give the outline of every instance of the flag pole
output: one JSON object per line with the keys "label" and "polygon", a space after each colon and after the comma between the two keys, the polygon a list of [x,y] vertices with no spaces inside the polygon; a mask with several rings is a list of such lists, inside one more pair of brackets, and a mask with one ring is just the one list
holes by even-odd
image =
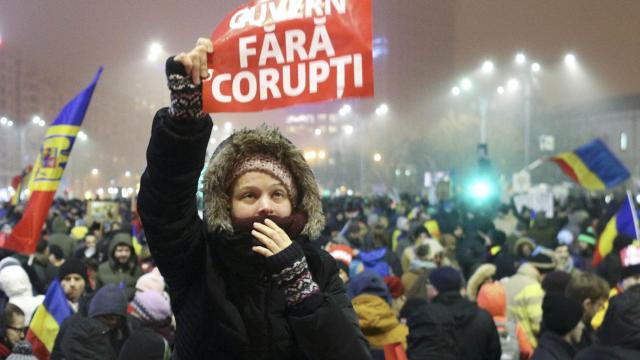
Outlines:
{"label": "flag pole", "polygon": [[628,200],[630,203],[630,205],[632,213],[632,218],[634,223],[635,237],[635,241],[639,240],[640,234],[638,220],[637,212],[635,208],[634,200],[629,190],[626,191],[626,192]]}

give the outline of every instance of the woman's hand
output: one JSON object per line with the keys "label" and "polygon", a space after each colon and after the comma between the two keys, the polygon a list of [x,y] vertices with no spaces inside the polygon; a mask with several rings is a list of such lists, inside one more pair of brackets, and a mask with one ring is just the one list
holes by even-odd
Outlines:
{"label": "woman's hand", "polygon": [[252,235],[265,246],[254,246],[252,250],[266,257],[273,256],[286,248],[292,244],[291,240],[284,230],[281,229],[276,223],[269,219],[265,219],[265,224],[254,222],[254,230],[252,230]]}
{"label": "woman's hand", "polygon": [[206,79],[208,77],[207,54],[213,53],[213,45],[210,39],[206,38],[199,38],[194,49],[187,53],[182,52],[174,57],[174,61],[178,62],[184,65],[187,75],[191,76],[193,84],[199,85],[202,79]]}

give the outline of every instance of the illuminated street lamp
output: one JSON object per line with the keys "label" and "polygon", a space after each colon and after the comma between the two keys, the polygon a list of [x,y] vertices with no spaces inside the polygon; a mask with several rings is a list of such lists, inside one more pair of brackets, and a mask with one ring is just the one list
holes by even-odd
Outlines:
{"label": "illuminated street lamp", "polygon": [[375,109],[376,115],[381,116],[385,115],[389,110],[389,106],[384,103]]}
{"label": "illuminated street lamp", "polygon": [[129,171],[125,171],[125,177],[130,177],[131,176],[131,172]]}
{"label": "illuminated street lamp", "polygon": [[459,87],[458,86],[454,86],[451,91],[451,92],[453,96],[457,96],[460,95],[461,91]]}
{"label": "illuminated street lamp", "polygon": [[538,63],[536,62],[531,65],[531,70],[535,73],[536,73],[540,72],[541,68],[541,65]]}
{"label": "illuminated street lamp", "polygon": [[32,123],[33,123],[37,125],[41,122],[41,120],[40,116],[36,115],[32,117]]}
{"label": "illuminated street lamp", "polygon": [[314,133],[316,136],[320,136],[322,134],[322,130],[320,128],[316,128],[314,131]]}
{"label": "illuminated street lamp", "polygon": [[482,64],[482,70],[485,74],[489,74],[493,72],[494,70],[494,63],[488,60]]}
{"label": "illuminated street lamp", "polygon": [[91,170],[91,174],[95,176],[98,175],[99,171],[97,168],[95,168]]}
{"label": "illuminated street lamp", "polygon": [[461,82],[461,88],[466,91],[470,90],[472,86],[472,83],[470,79],[468,78],[463,78]]}
{"label": "illuminated street lamp", "polygon": [[505,88],[503,86],[499,86],[497,89],[497,93],[500,95],[503,95],[505,92]]}
{"label": "illuminated street lamp", "polygon": [[577,61],[575,55],[571,53],[569,53],[565,55],[564,60],[565,65],[572,69],[576,68],[577,64]]}
{"label": "illuminated street lamp", "polygon": [[345,104],[340,108],[339,113],[340,116],[345,116],[349,114],[350,113],[352,109],[350,105],[349,104]]}
{"label": "illuminated street lamp", "polygon": [[515,57],[515,61],[517,65],[522,65],[526,63],[526,57],[524,53],[518,53]]}
{"label": "illuminated street lamp", "polygon": [[78,132],[78,137],[82,142],[87,141],[88,137],[88,136],[85,132],[81,131]]}
{"label": "illuminated street lamp", "polygon": [[382,159],[382,158],[381,154],[377,153],[376,152],[373,156],[374,161],[376,162],[380,162]]}
{"label": "illuminated street lamp", "polygon": [[162,55],[163,51],[162,45],[156,42],[155,42],[150,45],[148,54],[147,59],[148,61],[153,62],[157,61],[160,57]]}

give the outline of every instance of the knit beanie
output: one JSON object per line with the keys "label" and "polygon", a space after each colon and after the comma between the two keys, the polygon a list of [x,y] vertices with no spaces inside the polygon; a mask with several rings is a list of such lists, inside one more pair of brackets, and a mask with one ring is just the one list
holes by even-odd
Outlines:
{"label": "knit beanie", "polygon": [[457,270],[452,267],[441,267],[432,271],[429,276],[429,280],[432,285],[441,293],[459,291],[462,287],[462,276]]}
{"label": "knit beanie", "polygon": [[117,315],[126,316],[127,312],[127,302],[123,290],[114,284],[107,284],[98,290],[91,301],[88,312],[89,317],[94,318],[101,315]]}
{"label": "knit beanie", "polygon": [[134,310],[140,315],[143,320],[150,322],[160,322],[166,320],[172,313],[169,299],[159,292],[153,291],[145,291],[143,292],[137,292],[131,304]]}
{"label": "knit beanie", "polygon": [[400,297],[405,294],[405,289],[403,284],[400,278],[396,276],[386,276],[383,280],[387,286],[393,299],[395,299]]}
{"label": "knit beanie", "polygon": [[570,274],[564,271],[553,271],[548,273],[542,281],[541,285],[545,293],[558,293],[563,294],[565,291],[571,278]]}
{"label": "knit beanie", "polygon": [[87,272],[85,264],[81,261],[76,259],[67,259],[60,267],[58,273],[58,277],[61,281],[66,276],[70,274],[78,274],[84,279],[86,283],[88,283]]}
{"label": "knit beanie", "polygon": [[22,340],[17,342],[14,346],[10,355],[5,360],[38,360],[33,354],[31,345],[28,341]]}
{"label": "knit beanie", "polygon": [[238,161],[237,164],[228,175],[226,181],[227,186],[231,186],[240,176],[253,171],[265,173],[280,181],[286,189],[292,204],[296,204],[297,192],[297,188],[292,175],[288,168],[276,159],[264,154],[252,154]]}
{"label": "knit beanie", "polygon": [[583,315],[583,310],[580,303],[561,294],[555,293],[549,293],[544,296],[542,307],[543,313],[543,325],[544,329],[548,330],[558,335],[563,336],[570,332],[581,320]]}
{"label": "knit beanie", "polygon": [[556,266],[552,253],[547,250],[543,250],[539,247],[534,250],[534,252],[528,260],[528,262],[536,268],[541,274],[545,274],[555,270]]}
{"label": "knit beanie", "polygon": [[375,295],[384,299],[387,303],[391,304],[391,295],[389,290],[382,277],[375,272],[369,270],[365,270],[354,277],[349,281],[348,288],[348,295],[350,299],[352,299],[364,293]]}
{"label": "knit beanie", "polygon": [[135,289],[138,291],[152,291],[163,292],[165,289],[165,281],[158,268],[156,268],[150,272],[143,275],[137,280]]}

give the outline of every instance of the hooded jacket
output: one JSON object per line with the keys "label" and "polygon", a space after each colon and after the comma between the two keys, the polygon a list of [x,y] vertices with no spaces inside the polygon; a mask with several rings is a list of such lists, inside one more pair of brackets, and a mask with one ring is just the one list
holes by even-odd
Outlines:
{"label": "hooded jacket", "polygon": [[405,319],[410,332],[407,338],[407,352],[408,358],[413,359],[454,360],[458,360],[457,334],[453,317],[442,304],[430,303],[426,300],[417,298],[407,300],[400,313],[400,317]]}
{"label": "hooded jacket", "polygon": [[389,305],[384,299],[378,296],[369,294],[362,294],[355,297],[352,301],[354,308],[359,320],[360,326],[370,345],[374,349],[382,349],[386,345],[400,342],[406,350],[406,339],[408,332],[407,326],[399,322]]}
{"label": "hooded jacket", "polygon": [[450,312],[454,319],[457,335],[458,350],[461,359],[470,360],[499,360],[501,356],[501,349],[499,337],[495,324],[490,314],[484,310],[479,308],[476,304],[464,298],[457,292],[446,292],[438,294],[434,300],[435,303],[442,305]]}
{"label": "hooded jacket", "polygon": [[[266,280],[258,285],[263,296],[254,303],[264,317],[267,349],[261,356],[271,359],[369,359],[365,339],[358,327],[357,319],[339,276],[335,261],[328,253],[315,249],[308,241],[320,235],[324,222],[318,188],[311,171],[299,150],[276,130],[263,126],[253,130],[238,130],[221,144],[211,158],[204,179],[204,222],[198,217],[195,194],[212,128],[212,122],[208,115],[178,114],[167,108],[158,111],[154,119],[147,154],[147,167],[142,177],[138,204],[151,252],[169,288],[177,324],[174,355],[181,359],[236,359],[255,328],[245,322],[241,309],[229,292],[238,291],[238,285],[232,283],[232,274],[215,251],[216,245],[226,236],[233,236],[231,217],[231,200],[226,187],[226,176],[246,153],[268,154],[289,168],[298,188],[298,203],[294,204],[294,211],[305,212],[308,219],[300,235],[292,240],[303,250],[312,276],[320,291],[311,304],[306,300],[293,309],[286,304],[284,290]],[[183,67],[169,59],[167,69],[170,79],[186,78]],[[198,91],[191,99],[200,97]]]}
{"label": "hooded jacket", "polygon": [[0,290],[4,291],[9,301],[19,307],[25,313],[25,325],[28,325],[36,309],[44,300],[44,296],[42,295],[33,296],[33,292],[31,283],[25,270],[20,265],[10,265],[0,269]]}
{"label": "hooded jacket", "polygon": [[72,239],[69,235],[69,229],[65,222],[62,218],[58,216],[53,221],[51,226],[52,232],[48,237],[48,242],[52,245],[56,245],[61,248],[66,259],[70,258],[74,255],[75,251],[76,241]]}
{"label": "hooded jacket", "polygon": [[549,331],[545,331],[540,338],[538,346],[535,350],[530,360],[569,360],[573,359],[576,353],[576,349],[560,336]]}
{"label": "hooded jacket", "polygon": [[[113,284],[118,285],[123,283],[125,287],[125,295],[128,300],[132,299],[135,293],[135,286],[138,279],[142,274],[133,246],[131,236],[126,233],[117,233],[112,239],[109,246],[109,260],[99,266],[96,278],[96,288],[98,289],[106,284]],[[115,250],[118,245],[124,245],[130,247],[130,257],[128,263],[124,265],[118,264],[115,258]]]}

